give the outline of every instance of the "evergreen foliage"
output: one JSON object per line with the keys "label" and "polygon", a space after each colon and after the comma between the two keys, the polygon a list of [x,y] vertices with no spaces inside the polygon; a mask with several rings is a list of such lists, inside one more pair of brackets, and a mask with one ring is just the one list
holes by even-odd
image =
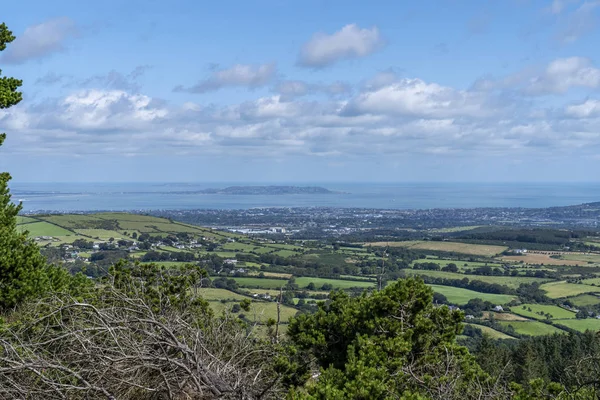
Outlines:
{"label": "evergreen foliage", "polygon": [[317,313],[310,315],[301,315],[291,322],[288,333],[295,345],[313,355],[321,371],[318,380],[304,389],[292,392],[291,397],[296,399],[335,399],[462,398],[498,397],[491,385],[491,378],[483,372],[465,348],[456,344],[456,336],[461,332],[463,315],[446,307],[435,307],[432,302],[433,292],[418,277],[396,281],[381,291],[353,298],[342,292],[332,292],[329,305],[322,304]]}

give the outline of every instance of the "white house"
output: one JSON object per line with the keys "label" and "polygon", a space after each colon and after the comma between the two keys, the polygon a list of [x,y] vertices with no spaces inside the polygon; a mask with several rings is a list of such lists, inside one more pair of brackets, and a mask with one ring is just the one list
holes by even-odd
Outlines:
{"label": "white house", "polygon": [[494,311],[498,312],[502,312],[504,311],[502,306],[498,305],[493,308],[494,310]]}

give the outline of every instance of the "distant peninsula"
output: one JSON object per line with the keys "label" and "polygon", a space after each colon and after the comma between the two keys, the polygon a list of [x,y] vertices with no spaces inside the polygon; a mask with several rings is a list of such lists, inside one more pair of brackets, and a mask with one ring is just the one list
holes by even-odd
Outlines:
{"label": "distant peninsula", "polygon": [[237,195],[279,195],[302,194],[340,194],[341,192],[332,191],[322,187],[312,186],[231,186],[220,189],[205,189],[197,192],[204,194],[214,194]]}

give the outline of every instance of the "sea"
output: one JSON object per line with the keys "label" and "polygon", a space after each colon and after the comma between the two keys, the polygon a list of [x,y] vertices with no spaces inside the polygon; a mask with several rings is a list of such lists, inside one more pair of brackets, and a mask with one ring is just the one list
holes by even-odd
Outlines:
{"label": "sea", "polygon": [[271,185],[319,186],[340,193],[333,194],[263,195],[239,195],[199,194],[194,192],[209,188],[223,188],[236,185],[247,186],[267,184],[253,183],[90,183],[22,183],[13,181],[10,186],[13,201],[23,203],[23,212],[66,212],[219,209],[246,209],[276,207],[320,207],[392,209],[476,208],[487,207],[512,207],[539,208],[574,205],[600,201],[600,182],[590,183],[312,183],[268,183]]}

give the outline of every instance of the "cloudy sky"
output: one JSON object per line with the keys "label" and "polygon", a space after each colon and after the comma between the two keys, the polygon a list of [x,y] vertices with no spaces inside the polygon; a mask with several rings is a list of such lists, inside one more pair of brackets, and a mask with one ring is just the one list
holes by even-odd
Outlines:
{"label": "cloudy sky", "polygon": [[20,0],[3,3],[0,22],[4,21],[18,38],[0,55],[2,75],[23,78],[24,101],[16,107],[0,111],[0,127],[9,137],[0,151],[0,169],[10,171],[16,181],[167,181],[304,182],[365,181],[394,182],[419,181],[600,181],[600,0],[487,0],[386,1],[310,0],[237,0],[205,1],[108,0],[97,2],[74,0]]}

